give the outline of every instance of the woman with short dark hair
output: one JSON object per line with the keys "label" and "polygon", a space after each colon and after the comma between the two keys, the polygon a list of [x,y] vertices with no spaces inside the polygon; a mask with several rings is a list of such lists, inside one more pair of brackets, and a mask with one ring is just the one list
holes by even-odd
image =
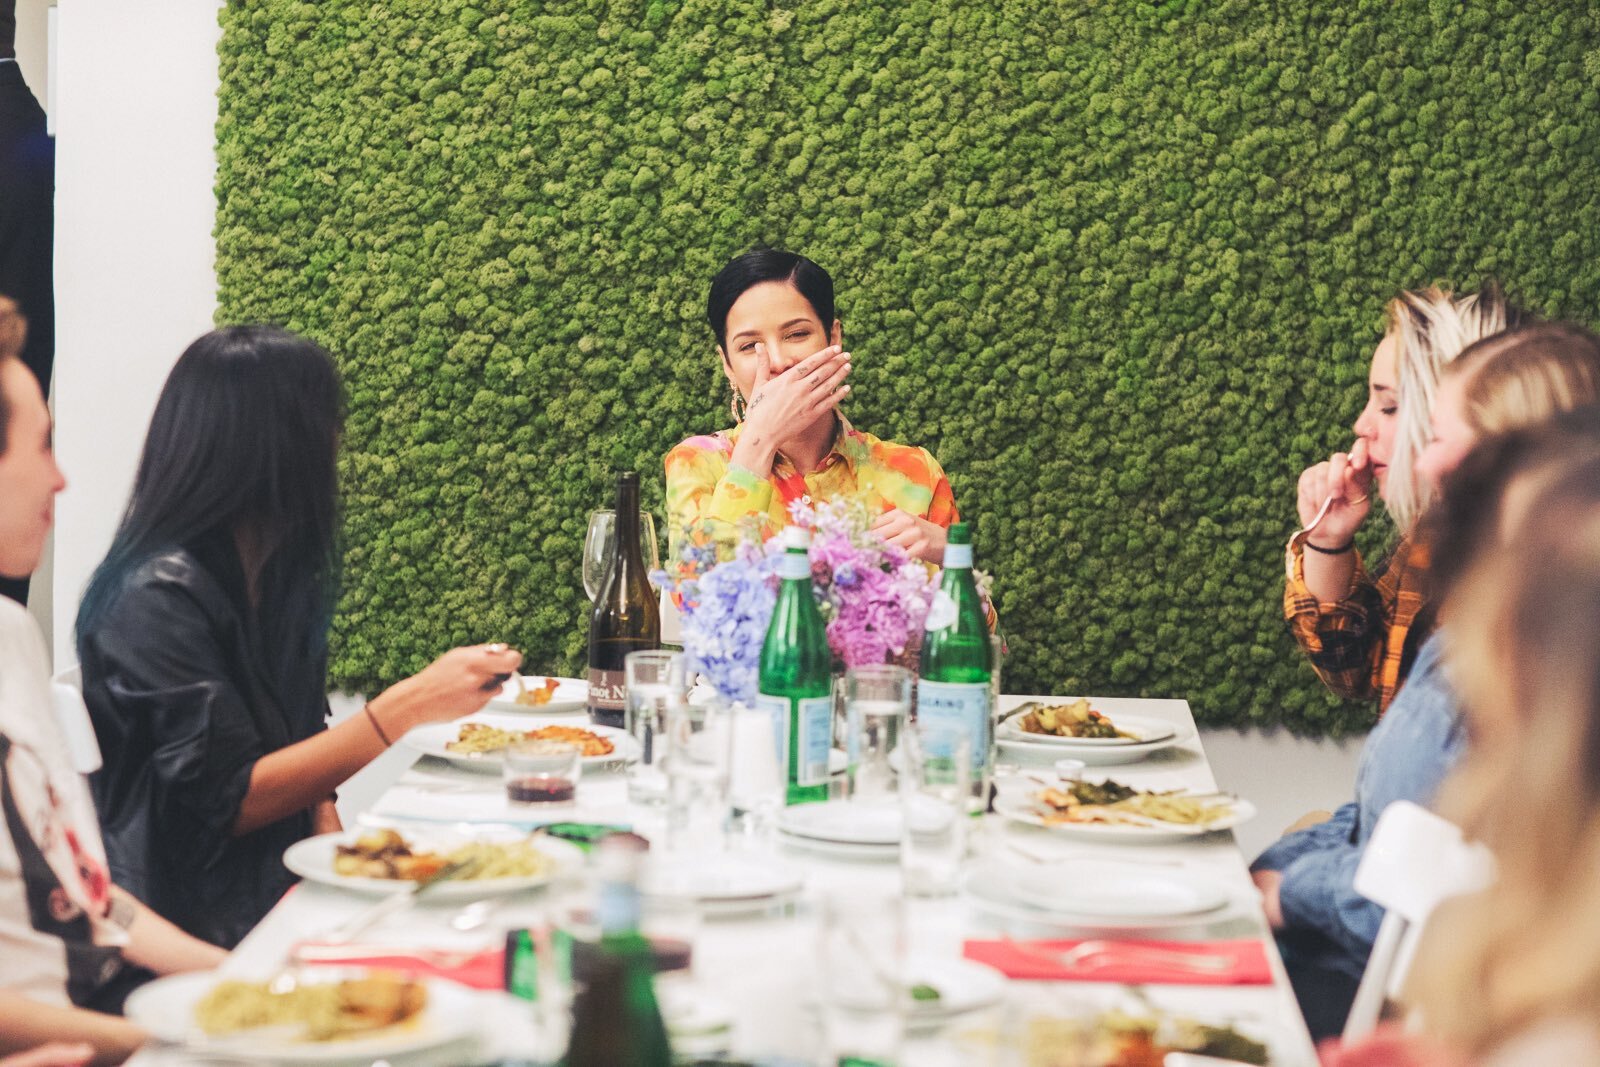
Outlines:
{"label": "woman with short dark hair", "polygon": [[337,450],[342,418],[340,380],[328,354],[308,340],[269,326],[218,329],[196,341],[178,360],[158,400],[128,508],[106,557],[90,581],[77,620],[84,691],[106,762],[91,780],[115,878],[165,916],[203,939],[231,948],[265,914],[294,880],[280,860],[286,847],[320,829],[336,829],[332,791],[415,725],[475,712],[520,661],[519,653],[496,645],[458,648],[372,699],[361,713],[326,729],[326,639],[337,580]]}
{"label": "woman with short dark hair", "polygon": [[707,317],[729,388],[733,428],[688,438],[669,452],[665,460],[669,519],[674,537],[711,527],[712,537],[731,539],[744,521],[755,520],[764,538],[789,524],[788,504],[804,496],[820,502],[845,497],[859,498],[874,516],[874,532],[916,557],[938,565],[942,560],[946,529],[959,518],[951,488],[937,460],[926,449],[887,442],[854,428],[837,408],[850,391],[851,354],[844,351],[831,276],[811,260],[792,252],[762,248],[735,257],[713,278],[707,300]]}

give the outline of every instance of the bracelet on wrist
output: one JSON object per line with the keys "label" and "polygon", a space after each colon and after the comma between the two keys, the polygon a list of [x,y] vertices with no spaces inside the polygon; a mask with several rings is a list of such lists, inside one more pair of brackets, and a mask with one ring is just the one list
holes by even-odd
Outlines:
{"label": "bracelet on wrist", "polygon": [[369,703],[364,706],[363,710],[368,720],[375,732],[386,748],[391,747],[393,743],[388,736],[380,724]]}
{"label": "bracelet on wrist", "polygon": [[1303,542],[1304,547],[1324,555],[1332,556],[1345,554],[1353,550],[1355,543],[1352,539],[1339,546],[1330,548],[1319,546],[1307,540]]}

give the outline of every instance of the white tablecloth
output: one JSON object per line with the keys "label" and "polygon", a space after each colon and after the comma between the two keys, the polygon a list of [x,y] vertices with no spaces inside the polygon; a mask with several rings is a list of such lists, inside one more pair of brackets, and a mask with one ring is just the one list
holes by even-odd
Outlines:
{"label": "white tablecloth", "polygon": [[[1276,977],[1272,986],[1152,985],[1131,989],[1096,983],[1010,983],[1002,1006],[958,1019],[937,1034],[913,1037],[904,1060],[918,1067],[986,1062],[973,1051],[974,1034],[1013,1026],[1030,1005],[1139,1007],[1143,1001],[1209,1021],[1231,1022],[1269,1041],[1281,1067],[1312,1067],[1316,1060],[1233,836],[1223,832],[1170,844],[1116,844],[1073,840],[987,815],[975,833],[976,863],[991,862],[1014,840],[1032,853],[1066,857],[1136,857],[1209,877],[1227,887],[1232,903],[1213,923],[1146,935],[1173,939],[1262,938]],[[691,976],[671,976],[664,981],[727,1007],[734,1020],[733,1052],[744,1056],[777,1055],[819,1061],[822,1051],[816,1012],[816,928],[808,897],[836,886],[894,892],[900,881],[894,862],[855,862],[777,845],[782,855],[804,866],[807,886],[797,902],[764,915],[693,920],[694,960]],[[511,817],[498,778],[423,759],[402,772],[373,807],[373,817],[451,819]],[[316,937],[372,902],[322,885],[302,884],[287,895],[230,957],[227,970],[238,975],[269,977],[283,965],[291,944]],[[1138,763],[1103,770],[1137,788],[1216,790],[1186,701],[1104,698],[1093,704],[1114,717],[1119,713],[1165,719],[1178,727],[1187,740]],[[542,922],[550,905],[548,895],[537,891],[504,900],[484,927],[465,933],[449,928],[460,906],[420,906],[361,938],[365,942],[464,948],[498,943],[504,930]],[[984,911],[964,896],[908,905],[914,951],[959,957],[962,941],[970,937],[1069,935],[1010,925]],[[499,995],[484,995],[480,1043],[392,1063],[480,1063],[540,1048],[541,1039],[526,1003]],[[587,774],[572,819],[633,823],[648,832],[651,817],[629,807],[620,771]],[[144,1052],[135,1063],[187,1063],[178,1053]],[[1006,697],[1004,707],[1034,698]],[[1014,749],[998,758],[1016,763]]]}

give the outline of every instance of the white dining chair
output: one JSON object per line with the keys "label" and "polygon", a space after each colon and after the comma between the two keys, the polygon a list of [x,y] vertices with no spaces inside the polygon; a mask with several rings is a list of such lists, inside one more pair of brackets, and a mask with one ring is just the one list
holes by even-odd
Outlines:
{"label": "white dining chair", "polygon": [[57,672],[51,679],[52,706],[61,732],[66,742],[69,757],[75,770],[82,774],[91,774],[102,767],[102,757],[93,726],[82,695],[81,666],[74,665]]}
{"label": "white dining chair", "polygon": [[1465,841],[1456,825],[1412,802],[1400,801],[1387,806],[1376,825],[1354,879],[1356,892],[1386,909],[1343,1032],[1346,1041],[1368,1036],[1375,1028],[1384,1005],[1401,987],[1428,917],[1442,900],[1483,889],[1494,880],[1493,859],[1483,846]]}

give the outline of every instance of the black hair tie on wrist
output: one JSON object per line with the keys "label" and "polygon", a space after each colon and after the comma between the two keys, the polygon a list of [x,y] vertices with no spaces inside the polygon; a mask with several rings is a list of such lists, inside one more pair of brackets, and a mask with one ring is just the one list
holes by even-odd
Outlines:
{"label": "black hair tie on wrist", "polygon": [[1316,545],[1308,540],[1304,541],[1304,547],[1318,553],[1331,556],[1344,554],[1352,550],[1355,544],[1353,539],[1337,547],[1331,548],[1324,548]]}

